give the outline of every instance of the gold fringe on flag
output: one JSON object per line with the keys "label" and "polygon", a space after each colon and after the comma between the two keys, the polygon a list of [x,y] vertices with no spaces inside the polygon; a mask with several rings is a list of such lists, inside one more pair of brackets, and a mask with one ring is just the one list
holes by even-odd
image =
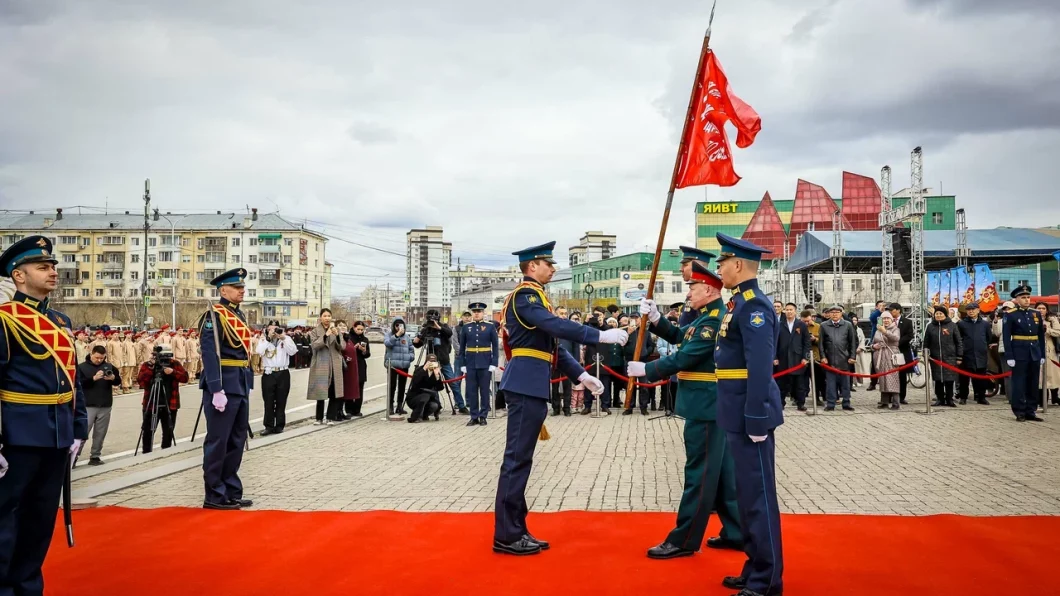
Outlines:
{"label": "gold fringe on flag", "polygon": [[547,430],[547,428],[543,423],[541,429],[539,433],[539,440],[544,441],[550,439],[550,435]]}

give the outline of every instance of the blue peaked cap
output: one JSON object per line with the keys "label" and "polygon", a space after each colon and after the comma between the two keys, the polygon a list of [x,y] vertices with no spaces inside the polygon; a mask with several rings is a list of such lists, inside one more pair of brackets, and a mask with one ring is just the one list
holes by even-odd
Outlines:
{"label": "blue peaked cap", "polygon": [[727,258],[735,257],[753,261],[761,261],[762,255],[770,251],[769,250],[744,240],[735,238],[721,233],[717,233],[716,238],[721,247],[720,251],[721,255],[717,260],[719,262]]}
{"label": "blue peaked cap", "polygon": [[694,247],[680,246],[680,249],[682,253],[682,260],[690,259],[702,261],[709,264],[711,260],[716,259],[717,255]]}
{"label": "blue peaked cap", "polygon": [[485,302],[476,302],[469,304],[468,308],[473,311],[478,310],[486,310],[487,306]]}
{"label": "blue peaked cap", "polygon": [[235,268],[221,274],[210,281],[210,284],[219,289],[225,285],[243,286],[247,271],[243,268]]}
{"label": "blue peaked cap", "polygon": [[556,242],[551,242],[531,247],[511,253],[518,256],[520,263],[531,261],[538,259],[543,259],[555,264],[553,253]]}
{"label": "blue peaked cap", "polygon": [[56,265],[58,261],[52,251],[52,243],[42,235],[31,235],[13,244],[0,255],[0,272],[5,277],[10,277],[14,269],[23,264],[37,262],[49,262]]}

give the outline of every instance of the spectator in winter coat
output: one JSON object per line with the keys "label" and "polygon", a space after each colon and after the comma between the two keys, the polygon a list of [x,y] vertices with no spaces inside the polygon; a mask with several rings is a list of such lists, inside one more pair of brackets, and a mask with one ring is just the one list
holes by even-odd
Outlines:
{"label": "spectator in winter coat", "polygon": [[[830,319],[820,324],[820,341],[821,363],[840,371],[853,372],[856,361],[857,339],[852,323],[842,318],[843,308],[837,304],[827,308],[826,313]],[[842,398],[842,410],[850,411],[854,409],[850,402],[850,376],[826,370],[826,398],[827,402],[826,411],[834,411],[837,400]]]}
{"label": "spectator in winter coat", "polygon": [[[948,308],[944,306],[936,306],[933,310],[933,321],[927,326],[922,344],[932,360],[937,360],[953,367],[961,367],[964,350],[961,334],[950,318]],[[956,407],[954,400],[954,384],[959,374],[931,361],[931,375],[934,380],[936,400],[934,406]]]}
{"label": "spectator in winter coat", "polygon": [[[403,398],[406,387],[406,377],[398,372],[399,371],[407,374],[414,360],[414,351],[411,338],[406,335],[405,323],[403,319],[399,318],[393,321],[390,332],[386,336],[383,343],[386,348],[384,359],[384,366],[388,368],[389,380],[388,413],[406,414]],[[393,402],[396,394],[398,396],[397,403]]]}
{"label": "spectator in winter coat", "polygon": [[[102,465],[101,452],[109,428],[111,412],[113,404],[113,388],[121,385],[122,379],[117,368],[106,361],[106,349],[102,346],[94,346],[85,360],[78,365],[77,374],[88,413],[88,429],[92,436],[89,465]],[[81,445],[78,455],[83,451],[86,442]]]}
{"label": "spectator in winter coat", "polygon": [[[980,316],[980,311],[978,303],[972,302],[965,307],[966,316],[958,322],[957,326],[961,336],[963,351],[961,358],[961,369],[970,373],[981,375],[987,374],[989,359],[989,347],[992,342],[992,334],[990,322]],[[984,405],[989,405],[985,394],[990,385],[990,381],[978,379],[972,379],[962,374],[959,378],[955,397],[959,400],[960,404],[966,404],[968,396],[969,382],[972,386],[975,402]]]}

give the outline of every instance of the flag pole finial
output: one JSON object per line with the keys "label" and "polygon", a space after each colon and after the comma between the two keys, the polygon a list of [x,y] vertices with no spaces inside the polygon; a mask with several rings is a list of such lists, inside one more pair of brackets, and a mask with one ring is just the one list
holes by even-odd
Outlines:
{"label": "flag pole finial", "polygon": [[716,7],[717,3],[717,0],[714,0],[712,6],[710,16],[708,22],[708,27],[706,31],[705,37],[709,38],[711,37],[712,25],[714,17]]}

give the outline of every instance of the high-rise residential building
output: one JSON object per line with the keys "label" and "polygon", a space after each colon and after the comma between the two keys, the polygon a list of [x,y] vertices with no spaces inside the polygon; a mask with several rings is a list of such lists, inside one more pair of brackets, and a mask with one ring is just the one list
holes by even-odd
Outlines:
{"label": "high-rise residential building", "polygon": [[616,253],[617,236],[604,234],[600,231],[588,231],[582,237],[578,245],[569,248],[569,263],[571,267],[581,264],[612,258]]}
{"label": "high-rise residential building", "polygon": [[363,289],[356,299],[357,308],[352,311],[359,319],[375,322],[389,321],[396,317],[405,317],[407,312],[406,292],[401,288],[396,288],[385,286],[370,285]]}
{"label": "high-rise residential building", "polygon": [[483,286],[503,281],[511,281],[518,282],[522,280],[523,275],[517,265],[512,265],[500,270],[482,269],[473,264],[467,265],[461,265],[458,260],[458,266],[448,273],[452,282],[452,294],[454,295],[477,286]]}
{"label": "high-rise residential building", "polygon": [[148,302],[149,326],[191,326],[218,293],[208,282],[228,269],[243,267],[247,270],[245,301],[242,308],[252,326],[274,319],[289,324],[315,324],[320,309],[331,304],[331,264],[325,260],[325,236],[286,220],[278,214],[234,213],[188,214],[156,213],[149,217],[145,236],[143,213],[70,214],[58,209],[48,213],[0,214],[0,251],[29,234],[42,234],[51,238],[58,263],[59,287],[52,297],[57,307],[72,317],[75,325],[145,325],[139,317],[145,294]]}
{"label": "high-rise residential building", "polygon": [[452,244],[443,240],[443,228],[439,226],[427,226],[421,229],[412,229],[407,234],[406,286],[409,296],[408,315],[416,321],[430,309],[438,309],[443,317],[447,317],[453,292],[450,275]]}

